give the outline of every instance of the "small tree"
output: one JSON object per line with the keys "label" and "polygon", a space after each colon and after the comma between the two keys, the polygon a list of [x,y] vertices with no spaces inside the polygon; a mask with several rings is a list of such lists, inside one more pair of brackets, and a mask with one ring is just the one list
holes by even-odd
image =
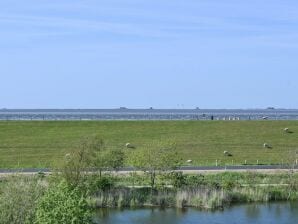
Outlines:
{"label": "small tree", "polygon": [[97,152],[95,156],[95,159],[92,165],[93,165],[93,167],[99,171],[100,177],[102,176],[102,171],[108,171],[117,170],[122,167],[123,167],[124,161],[124,153],[122,150],[118,149],[110,149],[106,147],[103,147],[102,150]]}
{"label": "small tree", "polygon": [[179,164],[181,160],[178,156],[176,149],[176,144],[172,142],[168,141],[158,141],[147,145],[143,148],[133,152],[131,158],[131,162],[134,167],[139,168],[143,170],[149,174],[150,180],[150,185],[152,189],[155,187],[156,181],[156,177],[160,172],[164,172],[169,171],[176,168]]}
{"label": "small tree", "polygon": [[90,167],[94,164],[95,159],[95,155],[103,148],[103,141],[97,136],[93,137],[90,137],[82,139],[74,150],[69,153],[66,154],[64,158],[64,162],[61,169],[62,175],[65,179],[67,183],[73,186],[77,186],[84,178],[86,173]]}
{"label": "small tree", "polygon": [[124,153],[120,150],[113,149],[109,149],[104,143],[102,139],[98,136],[91,136],[93,137],[88,137],[81,140],[77,148],[70,153],[65,155],[64,162],[62,168],[62,174],[66,181],[73,186],[77,186],[84,178],[87,171],[94,170],[98,170],[101,176],[103,169],[108,171],[122,167],[124,162]]}

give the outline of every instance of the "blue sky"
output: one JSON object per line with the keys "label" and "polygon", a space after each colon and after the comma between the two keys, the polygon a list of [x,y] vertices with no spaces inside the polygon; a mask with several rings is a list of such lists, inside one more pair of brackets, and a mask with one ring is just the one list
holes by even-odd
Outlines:
{"label": "blue sky", "polygon": [[13,108],[116,108],[122,106],[133,108],[146,108],[151,106],[157,108],[263,108],[269,106],[288,108],[298,108],[298,0],[292,0],[179,0],[104,0],[10,0],[0,2],[0,107]]}

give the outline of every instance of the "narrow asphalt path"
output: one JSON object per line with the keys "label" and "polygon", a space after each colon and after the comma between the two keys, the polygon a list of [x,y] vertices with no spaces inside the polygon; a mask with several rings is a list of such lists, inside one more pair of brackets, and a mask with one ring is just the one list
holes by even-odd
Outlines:
{"label": "narrow asphalt path", "polygon": [[[294,166],[278,165],[247,165],[243,166],[239,165],[240,166],[234,165],[236,166],[183,166],[176,169],[177,171],[188,172],[208,172],[208,171],[212,172],[231,171],[264,171],[293,170],[298,171],[298,165]],[[32,174],[41,172],[46,173],[51,173],[52,171],[51,169],[47,168],[16,168],[12,169],[0,169],[0,174],[4,174],[23,173],[25,174],[28,173]],[[123,173],[134,171],[142,171],[140,170],[135,170],[134,168],[130,167],[125,167],[127,168],[122,168],[117,171]]]}

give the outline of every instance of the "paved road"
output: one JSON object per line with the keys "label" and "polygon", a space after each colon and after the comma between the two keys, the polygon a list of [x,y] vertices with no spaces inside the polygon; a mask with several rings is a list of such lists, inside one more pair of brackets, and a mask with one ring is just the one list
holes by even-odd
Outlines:
{"label": "paved road", "polygon": [[[293,169],[298,172],[298,167],[297,165],[293,167],[294,166],[276,165],[250,165],[242,166],[238,165],[240,166],[183,166],[175,170],[186,172],[206,172],[210,171],[214,172],[219,171],[217,172],[224,171],[270,171],[285,170],[289,170]],[[0,169],[0,174],[21,173],[36,173],[40,172],[49,173],[51,172],[51,169],[47,168],[21,168],[17,169]],[[134,171],[134,169],[130,167],[126,167],[128,168],[123,168],[118,171],[124,173],[132,171]]]}

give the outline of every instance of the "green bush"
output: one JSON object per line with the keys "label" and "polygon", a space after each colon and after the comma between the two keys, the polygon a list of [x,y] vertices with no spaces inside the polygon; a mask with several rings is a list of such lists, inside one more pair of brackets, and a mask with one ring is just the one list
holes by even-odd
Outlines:
{"label": "green bush", "polygon": [[112,188],[113,186],[114,188],[114,182],[113,177],[107,176],[101,176],[103,177],[98,177],[93,181],[92,181],[91,185],[93,186],[90,188],[94,190],[92,191],[103,190],[107,190]]}
{"label": "green bush", "polygon": [[234,182],[230,180],[227,180],[223,179],[221,185],[223,189],[227,190],[231,190],[238,185]]}
{"label": "green bush", "polygon": [[186,181],[186,175],[185,175],[181,172],[174,172],[170,173],[170,178],[172,185],[176,188],[180,188],[186,185],[187,184]]}
{"label": "green bush", "polygon": [[204,185],[206,185],[206,183],[205,176],[201,174],[197,174],[199,175],[187,175],[186,178],[186,185],[189,187],[196,187]]}
{"label": "green bush", "polygon": [[78,188],[71,188],[63,181],[60,183],[50,188],[40,200],[37,207],[36,214],[36,224],[61,224],[59,223],[68,224],[87,224],[91,223],[91,213],[87,204],[85,196]]}

